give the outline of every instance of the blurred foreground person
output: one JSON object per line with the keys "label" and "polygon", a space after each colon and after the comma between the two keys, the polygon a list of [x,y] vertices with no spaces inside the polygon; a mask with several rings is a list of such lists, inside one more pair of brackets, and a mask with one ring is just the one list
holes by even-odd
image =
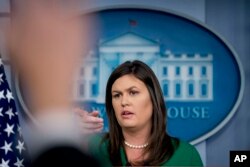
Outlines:
{"label": "blurred foreground person", "polygon": [[[76,124],[77,120],[72,113],[72,92],[74,75],[83,54],[87,45],[89,31],[90,20],[80,15],[77,12],[67,9],[63,1],[57,0],[24,0],[20,2],[15,1],[11,21],[11,29],[9,39],[10,60],[15,69],[18,74],[28,96],[28,107],[35,119],[36,123],[31,122],[27,123],[31,126],[32,147],[29,147],[32,161],[32,166],[67,166],[81,166],[85,165],[98,166],[98,164],[93,158],[86,154],[83,148],[83,143],[80,138]],[[70,4],[75,3],[72,0]]]}
{"label": "blurred foreground person", "polygon": [[[133,61],[127,61],[116,68],[111,74],[107,82],[105,103],[109,126],[109,132],[103,136],[99,135],[94,136],[90,146],[90,151],[94,156],[99,158],[103,165],[108,166],[193,166],[203,166],[200,156],[195,147],[186,142],[170,136],[166,131],[166,107],[160,85],[153,71],[143,62],[137,60]],[[99,120],[92,118],[96,115],[86,114],[79,114],[85,125],[90,125],[84,127],[91,127],[92,131],[99,131],[100,127],[92,125],[99,122]],[[76,113],[80,113],[79,109]]]}

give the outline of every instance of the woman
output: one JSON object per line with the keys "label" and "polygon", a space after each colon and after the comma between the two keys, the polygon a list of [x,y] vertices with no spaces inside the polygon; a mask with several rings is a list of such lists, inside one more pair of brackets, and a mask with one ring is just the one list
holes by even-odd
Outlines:
{"label": "woman", "polygon": [[[136,60],[134,61],[127,61],[116,68],[112,73],[107,82],[105,103],[109,124],[109,133],[104,136],[100,141],[94,140],[90,146],[93,154],[101,159],[100,161],[108,166],[132,166],[136,165],[147,166],[201,166],[203,165],[197,150],[189,144],[169,136],[166,131],[166,108],[160,85],[153,71],[143,62]],[[91,127],[91,121],[86,121],[91,119],[86,114],[84,119]],[[100,142],[100,143],[96,148],[96,142]],[[92,121],[92,126],[94,125],[94,121]],[[96,127],[97,129],[101,127]]]}

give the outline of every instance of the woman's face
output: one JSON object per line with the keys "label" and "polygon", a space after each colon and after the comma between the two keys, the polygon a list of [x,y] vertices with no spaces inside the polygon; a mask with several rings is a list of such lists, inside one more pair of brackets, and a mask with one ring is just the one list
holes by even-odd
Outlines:
{"label": "woman's face", "polygon": [[141,80],[137,79],[134,75],[129,75],[129,74],[123,76],[119,78],[113,83],[111,91],[112,97],[112,103],[115,113],[118,122],[122,128],[122,129],[130,128],[128,129],[135,130],[139,130],[143,128],[147,128],[151,129],[152,123],[151,119],[153,110],[152,103],[149,92],[146,86]]}

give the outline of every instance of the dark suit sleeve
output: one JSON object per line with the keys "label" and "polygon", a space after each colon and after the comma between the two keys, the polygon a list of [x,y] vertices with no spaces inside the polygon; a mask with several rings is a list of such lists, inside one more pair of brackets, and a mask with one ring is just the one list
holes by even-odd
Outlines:
{"label": "dark suit sleeve", "polygon": [[59,167],[66,167],[70,166],[79,167],[87,166],[96,167],[100,167],[99,162],[93,157],[92,157],[84,152],[75,147],[71,146],[68,146],[58,145],[43,151],[38,156],[33,159],[31,167],[44,167],[48,166]]}

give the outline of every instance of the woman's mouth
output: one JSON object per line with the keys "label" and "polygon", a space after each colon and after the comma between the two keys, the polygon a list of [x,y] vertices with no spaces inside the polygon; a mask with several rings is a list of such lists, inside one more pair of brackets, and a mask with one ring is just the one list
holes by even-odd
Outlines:
{"label": "woman's mouth", "polygon": [[127,119],[132,117],[132,116],[135,114],[129,111],[122,111],[121,115],[123,116],[121,117]]}

